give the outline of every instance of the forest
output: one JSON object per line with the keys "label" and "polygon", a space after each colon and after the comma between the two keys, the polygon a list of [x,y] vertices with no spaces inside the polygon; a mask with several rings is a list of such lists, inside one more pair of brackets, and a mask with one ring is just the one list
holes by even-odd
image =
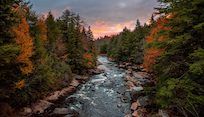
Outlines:
{"label": "forest", "polygon": [[155,8],[155,12],[150,19],[149,24],[141,24],[140,19],[136,20],[135,29],[131,30],[125,27],[119,34],[109,36],[105,36],[95,40],[90,26],[87,27],[79,15],[68,9],[64,11],[60,17],[55,18],[51,10],[46,17],[37,15],[30,4],[22,0],[1,0],[0,3],[0,108],[2,108],[1,104],[8,104],[11,108],[18,109],[30,105],[34,102],[46,96],[52,92],[59,90],[68,86],[74,78],[74,74],[82,75],[86,75],[90,69],[96,69],[97,65],[97,56],[101,55],[105,55],[112,60],[117,63],[127,62],[142,67],[154,79],[154,83],[150,85],[145,85],[145,94],[150,96],[151,106],[151,112],[160,109],[165,109],[173,111],[173,116],[196,117],[200,117],[204,116],[203,110],[204,98],[204,91],[203,87],[204,81],[204,0],[158,0],[162,6]]}
{"label": "forest", "polygon": [[90,27],[87,31],[84,27],[79,15],[75,14],[69,10],[65,10],[62,15],[56,20],[50,11],[46,18],[36,15],[34,11],[32,11],[28,3],[17,0],[2,0],[0,6],[1,10],[0,19],[1,36],[0,37],[0,81],[0,98],[1,102],[6,102],[15,107],[21,107],[27,105],[51,92],[66,86],[72,81],[72,73],[81,74],[85,74],[87,69],[95,68],[96,63],[96,51],[93,42],[93,36]]}

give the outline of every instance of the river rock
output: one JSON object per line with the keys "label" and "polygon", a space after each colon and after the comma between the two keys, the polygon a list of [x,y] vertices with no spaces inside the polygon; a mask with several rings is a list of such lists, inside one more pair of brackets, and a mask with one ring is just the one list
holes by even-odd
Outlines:
{"label": "river rock", "polygon": [[144,96],[146,97],[139,97],[137,100],[137,102],[138,106],[145,107],[147,104],[148,106],[148,98],[149,100],[148,96]]}
{"label": "river rock", "polygon": [[143,90],[143,87],[139,86],[140,87],[134,87],[132,88],[132,92],[138,92]]}
{"label": "river rock", "polygon": [[66,96],[66,94],[71,93],[75,91],[76,91],[76,87],[72,86],[68,86],[70,87],[65,88],[62,90],[61,91],[59,95],[59,97],[64,96]]}
{"label": "river rock", "polygon": [[80,83],[78,83],[80,82],[74,79],[71,83],[70,86],[78,87]]}
{"label": "river rock", "polygon": [[136,66],[132,66],[133,71],[137,71],[135,72],[140,71],[141,71],[140,67]]}
{"label": "river rock", "polygon": [[139,115],[137,110],[136,109],[132,114],[133,117],[142,117],[140,116]]}
{"label": "river rock", "polygon": [[135,87],[134,83],[130,81],[127,81],[126,84],[127,88],[131,90],[134,86]]}
{"label": "river rock", "polygon": [[117,107],[120,108],[123,106],[121,104],[117,104]]}
{"label": "river rock", "polygon": [[132,115],[130,114],[128,114],[123,117],[132,117]]}
{"label": "river rock", "polygon": [[130,81],[134,83],[134,85],[137,85],[137,80],[132,77],[128,75],[127,75],[125,79],[125,81]]}
{"label": "river rock", "polygon": [[87,80],[89,78],[87,76],[75,75],[77,74],[73,75],[73,76],[75,79],[80,81],[81,80]]}
{"label": "river rock", "polygon": [[134,111],[132,114],[133,117],[146,117],[147,113],[146,109],[144,108],[139,108],[139,109]]}
{"label": "river rock", "polygon": [[52,114],[55,115],[65,115],[69,114],[71,110],[67,108],[55,108]]}
{"label": "river rock", "polygon": [[138,106],[137,102],[133,102],[131,106],[131,110],[135,111],[136,109],[137,111]]}
{"label": "river rock", "polygon": [[60,94],[60,91],[56,91],[53,93],[44,100],[50,101],[54,101],[58,99]]}
{"label": "river rock", "polygon": [[96,68],[98,69],[92,69],[88,70],[88,74],[92,75],[96,75],[104,72],[105,69],[104,69],[103,65],[100,65]]}
{"label": "river rock", "polygon": [[44,100],[41,100],[39,101],[34,105],[32,107],[34,113],[40,114],[44,112],[44,110],[45,110],[54,104]]}
{"label": "river rock", "polygon": [[150,77],[148,73],[146,72],[135,72],[140,75],[144,78],[149,78]]}
{"label": "river rock", "polygon": [[96,61],[97,66],[100,65],[102,65],[102,63],[98,61]]}
{"label": "river rock", "polygon": [[140,74],[138,72],[134,72],[132,73],[135,78],[138,78],[143,79],[144,77]]}
{"label": "river rock", "polygon": [[125,68],[127,67],[123,64],[119,64],[119,66],[117,67],[121,68]]}
{"label": "river rock", "polygon": [[133,70],[132,69],[128,69],[127,71],[126,69],[126,74],[130,75],[131,73],[132,75]]}

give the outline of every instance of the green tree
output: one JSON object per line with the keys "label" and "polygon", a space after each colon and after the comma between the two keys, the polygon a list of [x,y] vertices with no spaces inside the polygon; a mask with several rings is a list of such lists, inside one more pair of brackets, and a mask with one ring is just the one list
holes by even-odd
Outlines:
{"label": "green tree", "polygon": [[84,67],[83,54],[84,52],[82,44],[82,39],[80,30],[81,26],[80,21],[81,21],[79,16],[77,16],[69,11],[70,10],[65,10],[60,18],[62,26],[61,28],[63,33],[63,38],[65,41],[67,46],[68,58],[68,63],[73,71],[73,72],[78,73],[82,73],[80,72]]}
{"label": "green tree", "polygon": [[1,0],[0,3],[0,12],[1,10],[0,17],[0,101],[2,102],[6,102],[9,100],[11,92],[12,94],[13,92],[12,88],[13,89],[12,85],[14,85],[14,83],[18,81],[21,75],[21,72],[18,66],[19,64],[15,61],[19,53],[20,49],[15,42],[14,36],[12,34],[12,30],[11,32],[12,27],[16,25],[18,20],[19,20],[18,16],[15,10],[19,5],[17,5],[21,2],[18,0]]}
{"label": "green tree", "polygon": [[[204,4],[203,0],[184,0],[186,1],[180,0],[159,0],[163,4],[168,4],[162,8],[158,8],[161,14],[165,14],[168,18],[170,15],[169,23],[165,24],[171,27],[171,30],[162,32],[164,34],[168,34],[169,36],[166,42],[161,44],[166,46],[166,51],[158,60],[155,66],[155,70],[157,74],[158,80],[159,81],[157,89],[158,93],[157,94],[158,103],[163,107],[168,107],[171,105],[176,106],[178,110],[186,116],[188,115],[197,117],[203,113],[201,108],[202,108],[204,98],[202,94],[203,94],[203,78],[204,74],[203,69],[203,61],[204,35],[204,10],[202,7]],[[165,91],[169,95],[164,95]]]}
{"label": "green tree", "polygon": [[59,29],[57,25],[57,23],[54,18],[54,17],[51,12],[51,10],[48,14],[46,21],[47,29],[47,35],[49,43],[48,41],[49,45],[47,46],[49,47],[49,51],[52,51],[53,52],[55,48],[56,44],[55,46],[57,38],[59,38]]}

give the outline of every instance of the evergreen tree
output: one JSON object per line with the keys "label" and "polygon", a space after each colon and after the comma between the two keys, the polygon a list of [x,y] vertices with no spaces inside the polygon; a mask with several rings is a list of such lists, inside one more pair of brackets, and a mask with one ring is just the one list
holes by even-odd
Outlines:
{"label": "evergreen tree", "polygon": [[46,20],[47,30],[47,35],[49,43],[48,48],[49,46],[49,50],[53,52],[55,48],[56,41],[59,36],[59,30],[56,22],[54,18],[54,17],[51,12],[49,12]]}
{"label": "evergreen tree", "polygon": [[158,80],[159,81],[157,93],[157,102],[163,107],[169,107],[169,105],[176,105],[177,109],[185,116],[195,116],[197,117],[203,113],[201,108],[202,108],[204,98],[202,94],[203,94],[203,87],[202,89],[204,72],[203,61],[204,37],[203,27],[204,21],[204,10],[202,7],[204,4],[203,0],[184,0],[186,1],[180,0],[159,0],[163,4],[168,4],[167,6],[159,9],[160,13],[165,14],[170,18],[169,23],[166,24],[171,27],[172,30],[163,32],[164,34],[168,34],[169,36],[166,42],[161,44],[167,45],[166,52],[157,60],[158,64],[155,65],[155,70],[157,74]]}
{"label": "evergreen tree", "polygon": [[67,45],[68,59],[68,63],[71,67],[73,71],[73,72],[80,73],[81,73],[80,71],[84,68],[83,53],[83,49],[81,36],[80,27],[80,18],[75,16],[76,15],[72,13],[68,10],[65,10],[65,12],[63,12],[63,14],[60,19],[62,23],[63,27],[62,25],[63,38],[65,41]]}
{"label": "evergreen tree", "polygon": [[145,34],[143,30],[145,29],[141,26],[141,25],[139,20],[137,20],[135,29],[133,33],[135,33],[132,35],[134,36],[130,38],[134,39],[129,43],[133,43],[130,45],[130,48],[132,48],[130,58],[131,56],[131,62],[135,63],[140,64],[143,62],[143,56],[144,46],[144,42]]}
{"label": "evergreen tree", "polygon": [[11,85],[14,85],[14,81],[18,81],[20,74],[21,73],[19,68],[18,67],[18,63],[16,62],[15,61],[20,49],[16,43],[11,31],[12,27],[16,25],[19,18],[18,17],[14,9],[15,9],[19,6],[17,5],[21,2],[18,0],[1,0],[0,3],[0,12],[1,10],[0,17],[0,102],[3,102],[9,98],[11,93],[13,92],[12,89]]}

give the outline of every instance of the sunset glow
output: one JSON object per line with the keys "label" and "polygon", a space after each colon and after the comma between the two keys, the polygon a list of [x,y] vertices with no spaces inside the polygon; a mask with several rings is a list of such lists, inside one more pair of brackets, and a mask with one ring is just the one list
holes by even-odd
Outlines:
{"label": "sunset glow", "polygon": [[93,32],[95,38],[101,37],[106,35],[108,36],[116,34],[122,31],[124,27],[128,27],[126,28],[133,30],[135,26],[135,21],[129,21],[118,24],[111,24],[110,22],[98,21],[94,23],[91,28]]}

